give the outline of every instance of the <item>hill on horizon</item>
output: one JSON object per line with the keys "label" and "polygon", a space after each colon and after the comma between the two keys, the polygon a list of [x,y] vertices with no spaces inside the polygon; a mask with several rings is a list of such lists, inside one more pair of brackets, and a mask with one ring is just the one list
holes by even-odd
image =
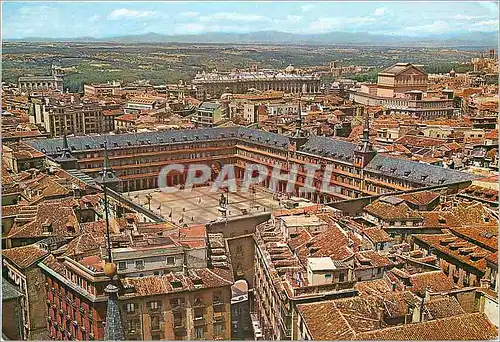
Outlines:
{"label": "hill on horizon", "polygon": [[103,38],[87,37],[64,38],[30,37],[18,39],[4,39],[4,42],[98,42],[121,43],[200,43],[243,44],[274,44],[291,45],[295,44],[304,45],[330,45],[334,44],[345,45],[367,45],[408,46],[452,47],[457,46],[498,47],[498,33],[472,32],[461,34],[445,34],[415,37],[390,35],[375,35],[365,32],[333,32],[317,34],[298,34],[275,31],[261,31],[246,33],[214,33],[171,35],[166,35],[152,32],[143,34],[107,37]]}

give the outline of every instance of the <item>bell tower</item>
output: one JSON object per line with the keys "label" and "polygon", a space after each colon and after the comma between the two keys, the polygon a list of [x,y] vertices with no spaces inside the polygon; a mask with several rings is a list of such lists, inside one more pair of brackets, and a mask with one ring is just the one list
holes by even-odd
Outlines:
{"label": "bell tower", "polygon": [[120,186],[121,181],[119,177],[117,177],[115,173],[112,169],[108,154],[107,143],[106,141],[104,144],[104,159],[103,168],[96,180],[97,183],[104,187],[108,187],[116,191],[120,191]]}
{"label": "bell tower", "polygon": [[55,161],[60,164],[61,168],[65,170],[75,169],[79,168],[77,166],[78,159],[72,156],[71,152],[70,151],[68,142],[66,132],[64,132],[63,141],[63,146],[61,155],[55,158]]}
{"label": "bell tower", "polygon": [[295,133],[291,136],[290,140],[294,145],[295,150],[297,150],[303,145],[307,142],[308,138],[306,133],[303,131],[302,126],[302,118],[301,103],[299,99],[299,106],[298,113],[297,117],[295,121]]}
{"label": "bell tower", "polygon": [[358,144],[354,152],[354,166],[362,168],[366,167],[376,154],[376,152],[373,147],[369,139],[369,117],[367,112],[364,116],[363,132],[362,139]]}

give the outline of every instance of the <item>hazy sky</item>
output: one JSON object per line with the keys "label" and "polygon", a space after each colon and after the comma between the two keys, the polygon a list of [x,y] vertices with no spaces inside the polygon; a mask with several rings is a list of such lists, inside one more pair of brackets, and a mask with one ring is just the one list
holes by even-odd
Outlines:
{"label": "hazy sky", "polygon": [[2,1],[2,35],[4,39],[31,37],[51,37],[55,38],[87,36],[100,37],[148,33],[153,32],[163,34],[194,34],[208,32],[247,32],[267,30],[274,30],[297,33],[321,33],[333,31],[366,32],[377,34],[386,34],[420,36],[447,33],[456,33],[473,31],[488,32],[498,32],[498,3],[486,1],[465,2],[461,1],[426,2],[420,1],[411,3],[390,1],[382,2],[196,2],[137,2],[133,1],[113,2],[26,2]]}

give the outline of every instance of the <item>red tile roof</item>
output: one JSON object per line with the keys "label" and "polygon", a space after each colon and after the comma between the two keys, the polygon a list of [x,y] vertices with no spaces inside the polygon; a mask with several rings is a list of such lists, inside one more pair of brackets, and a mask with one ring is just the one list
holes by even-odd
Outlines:
{"label": "red tile roof", "polygon": [[389,234],[382,229],[377,227],[373,228],[367,228],[363,229],[363,233],[374,243],[379,243],[391,241],[391,238]]}
{"label": "red tile roof", "polygon": [[411,220],[422,220],[422,216],[416,211],[411,209],[404,203],[402,203],[395,205],[378,200],[364,207],[364,211],[385,221],[402,221],[410,219]]}
{"label": "red tile roof", "polygon": [[[173,293],[177,292],[194,291],[211,288],[230,286],[234,283],[234,279],[226,279],[215,273],[211,269],[205,268],[206,269],[189,270],[187,275],[169,273],[171,274],[150,276],[135,278],[127,278],[121,279],[121,282],[125,288],[131,288],[135,289],[135,292],[123,295],[126,297],[134,297],[158,295]],[[195,286],[196,279],[200,279],[201,288]]]}
{"label": "red tile roof", "polygon": [[427,311],[431,316],[432,319],[435,319],[449,317],[465,314],[465,312],[460,305],[456,298],[451,296],[441,297],[443,298],[431,299],[425,303],[425,307]]}
{"label": "red tile roof", "polygon": [[438,193],[431,191],[426,190],[424,191],[423,191],[411,193],[399,195],[396,197],[403,199],[407,202],[413,204],[417,206],[421,206],[428,205],[435,200],[440,196]]}
{"label": "red tile roof", "polygon": [[486,315],[481,313],[472,313],[458,316],[449,317],[420,323],[409,324],[386,328],[381,330],[358,334],[355,339],[360,340],[489,340],[498,338],[498,330],[488,319]]}
{"label": "red tile roof", "polygon": [[[78,220],[74,211],[73,207],[76,203],[75,199],[69,198],[70,199],[53,200],[40,203],[37,208],[36,217],[30,222],[24,224],[14,223],[14,224],[9,233],[8,238],[14,239],[19,238],[31,238],[55,236],[62,236],[67,237],[79,235],[79,227]],[[51,226],[51,233],[49,229],[44,231],[44,226]]]}
{"label": "red tile roof", "polygon": [[24,269],[30,266],[47,255],[49,254],[34,243],[33,245],[31,245],[6,249],[2,250],[2,256],[8,260],[21,269]]}

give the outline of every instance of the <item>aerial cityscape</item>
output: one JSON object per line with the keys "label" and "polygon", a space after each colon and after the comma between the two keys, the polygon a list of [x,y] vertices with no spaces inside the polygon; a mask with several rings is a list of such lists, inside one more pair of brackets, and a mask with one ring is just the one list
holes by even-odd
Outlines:
{"label": "aerial cityscape", "polygon": [[498,340],[498,230],[499,10],[497,1],[233,2],[85,2],[3,1],[2,6],[2,56],[1,129],[2,151],[2,340]]}

